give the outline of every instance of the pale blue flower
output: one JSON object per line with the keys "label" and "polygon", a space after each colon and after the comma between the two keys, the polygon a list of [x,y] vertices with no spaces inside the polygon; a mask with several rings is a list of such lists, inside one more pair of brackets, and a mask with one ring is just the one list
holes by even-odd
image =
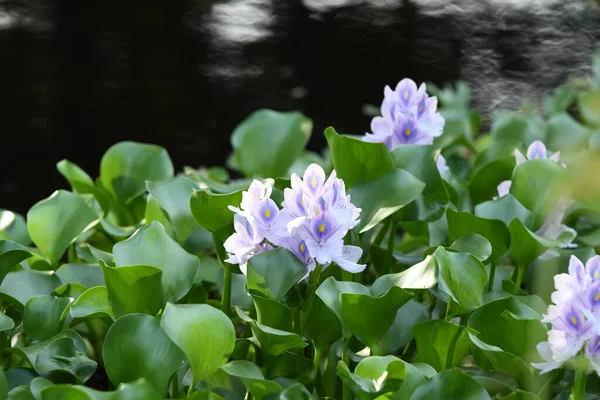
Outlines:
{"label": "pale blue flower", "polygon": [[445,122],[444,118],[437,111],[437,100],[435,96],[429,97],[424,83],[418,88],[413,80],[406,78],[398,83],[394,91],[387,85],[384,90],[384,99],[381,106],[381,116],[373,118],[371,124],[371,133],[367,133],[363,140],[369,142],[383,142],[390,150],[399,145],[408,144],[433,144],[433,138],[441,135]]}
{"label": "pale blue flower", "polygon": [[250,222],[243,215],[237,214],[234,217],[234,225],[235,233],[230,236],[224,243],[224,247],[229,256],[225,261],[232,264],[238,264],[242,272],[246,275],[246,268],[248,259],[256,254],[264,252],[272,248],[268,243],[264,242],[264,238],[258,235]]}

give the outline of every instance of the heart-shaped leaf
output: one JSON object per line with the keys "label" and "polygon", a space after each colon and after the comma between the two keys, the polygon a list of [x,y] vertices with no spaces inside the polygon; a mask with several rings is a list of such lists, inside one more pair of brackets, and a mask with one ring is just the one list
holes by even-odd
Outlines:
{"label": "heart-shaped leaf", "polygon": [[438,371],[443,371],[458,366],[463,358],[468,354],[471,342],[468,336],[468,332],[465,327],[443,320],[432,320],[416,324],[412,329],[416,340],[418,357],[419,361],[429,364]]}
{"label": "heart-shaped leaf", "polygon": [[16,242],[8,240],[0,240],[0,284],[5,276],[18,264],[32,255],[27,248]]}
{"label": "heart-shaped leaf", "polygon": [[42,341],[49,339],[61,331],[62,323],[61,316],[66,307],[71,303],[71,299],[64,297],[59,297],[45,295],[32,297],[26,302],[23,318],[23,330],[31,339]]}
{"label": "heart-shaped leaf", "polygon": [[234,348],[236,335],[232,322],[224,313],[208,305],[203,304],[177,305],[168,302],[162,317],[161,325],[168,337],[182,350],[191,366],[194,379],[198,381],[203,379],[213,373],[221,366],[226,363]]}
{"label": "heart-shaped leaf", "polygon": [[102,354],[106,371],[111,381],[116,385],[126,382],[130,382],[140,378],[146,379],[159,393],[166,394],[170,377],[184,364],[184,356],[180,349],[170,340],[161,327],[161,318],[139,314],[131,314],[118,319],[107,332],[103,347]]}
{"label": "heart-shaped leaf", "polygon": [[273,381],[266,380],[258,367],[254,364],[245,360],[235,360],[237,361],[232,361],[222,366],[220,369],[229,375],[240,379],[252,394],[254,398],[258,400],[262,399],[270,393],[279,392],[283,390],[279,384]]}
{"label": "heart-shaped leaf", "polygon": [[248,260],[247,275],[247,281],[248,289],[252,290],[274,299],[281,301],[289,290],[303,277],[308,273],[306,266],[292,253],[288,250],[284,248],[279,248],[253,256]]}
{"label": "heart-shaped leaf", "polygon": [[489,241],[482,236],[478,234],[474,233],[470,233],[458,239],[449,247],[460,252],[470,253],[474,256],[479,260],[483,262],[489,258],[492,253],[492,247]]}
{"label": "heart-shaped leaf", "polygon": [[70,305],[69,312],[73,318],[102,318],[107,317],[114,320],[114,316],[112,310],[109,299],[108,290],[105,286],[97,286],[86,290]]}
{"label": "heart-shaped leaf", "polygon": [[496,220],[500,220],[504,222],[506,226],[509,226],[514,219],[520,220],[525,226],[530,227],[533,225],[533,214],[528,210],[517,200],[510,194],[506,194],[504,197],[478,204],[475,208],[475,215],[480,218]]}
{"label": "heart-shaped leaf", "polygon": [[7,210],[0,209],[0,240],[12,240],[24,246],[27,246],[31,244],[31,239],[27,230],[27,225],[23,216],[17,213]]}
{"label": "heart-shaped leaf", "polygon": [[81,196],[64,190],[59,190],[48,198],[37,203],[27,212],[27,224],[29,235],[38,248],[50,262],[53,266],[60,259],[69,245],[81,234],[99,222],[99,218],[97,214]]}
{"label": "heart-shaped leaf", "polygon": [[223,228],[233,224],[233,212],[227,208],[230,205],[238,207],[242,199],[242,190],[225,194],[216,194],[202,191],[194,191],[190,200],[190,205],[192,213],[196,221],[203,227],[210,232],[215,232]]}
{"label": "heart-shaped leaf", "polygon": [[468,234],[473,233],[479,234],[488,240],[492,247],[491,261],[494,261],[504,255],[510,243],[510,237],[507,226],[501,220],[481,218],[467,212],[458,212],[448,209],[446,213],[448,224],[448,233],[450,241],[455,241]]}
{"label": "heart-shaped leaf", "polygon": [[159,268],[162,272],[162,286],[166,301],[176,301],[182,298],[190,289],[199,265],[199,259],[185,251],[182,247],[167,234],[163,226],[157,222],[152,223],[139,229],[136,233],[127,240],[117,243],[113,249],[116,266],[137,265],[149,265]]}
{"label": "heart-shaped leaf", "polygon": [[0,295],[8,296],[10,299],[24,307],[28,300],[34,296],[51,294],[55,289],[59,287],[61,283],[58,277],[50,272],[46,271],[37,271],[24,268],[20,270],[8,273],[0,286]]}
{"label": "heart-shaped leaf", "polygon": [[446,399],[459,398],[462,400],[492,400],[485,389],[470,376],[458,369],[451,369],[440,373],[435,376],[416,389],[410,400]]}
{"label": "heart-shaped leaf", "polygon": [[102,271],[99,265],[81,264],[65,264],[56,269],[56,274],[64,284],[69,283],[78,283],[89,288],[97,286],[104,286],[105,283]]}

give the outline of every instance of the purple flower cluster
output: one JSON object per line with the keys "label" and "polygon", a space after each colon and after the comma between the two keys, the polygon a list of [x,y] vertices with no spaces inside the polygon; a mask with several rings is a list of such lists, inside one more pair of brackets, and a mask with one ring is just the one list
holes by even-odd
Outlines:
{"label": "purple flower cluster", "polygon": [[595,256],[588,260],[585,266],[577,257],[571,255],[568,274],[559,274],[554,277],[556,291],[552,293],[552,300],[554,304],[549,307],[548,314],[543,317],[542,322],[550,323],[552,328],[548,333],[548,341],[538,344],[537,349],[544,362],[540,363],[534,363],[533,366],[545,373],[560,367],[576,356],[583,355],[589,362],[589,371],[594,370],[600,374],[600,256]]}
{"label": "purple flower cluster", "polygon": [[263,183],[255,179],[247,191],[243,192],[242,202],[239,208],[232,206],[228,207],[235,212],[234,221],[235,233],[230,236],[223,245],[229,256],[227,262],[240,265],[240,269],[245,273],[248,259],[254,255],[278,247],[284,247],[296,255],[307,267],[307,273],[315,269],[317,263],[325,267],[334,262],[345,270],[355,273],[364,270],[365,265],[357,263],[362,255],[361,247],[344,245],[343,239],[347,232],[360,222],[358,218],[361,210],[351,203],[350,196],[346,194],[344,181],[336,177],[335,169],[327,179],[323,169],[318,164],[311,164],[306,170],[302,179],[296,174],[291,175],[291,188],[284,189],[284,199],[280,209],[270,197],[272,189],[271,182]]}
{"label": "purple flower cluster", "polygon": [[371,124],[372,133],[367,133],[363,140],[369,142],[384,142],[390,150],[399,145],[408,144],[433,144],[433,138],[441,135],[445,123],[444,119],[437,110],[437,100],[435,96],[430,97],[426,92],[426,86],[423,82],[419,88],[411,79],[405,78],[398,83],[394,91],[387,85],[384,90],[384,99],[381,106],[381,112],[382,116],[373,118]]}

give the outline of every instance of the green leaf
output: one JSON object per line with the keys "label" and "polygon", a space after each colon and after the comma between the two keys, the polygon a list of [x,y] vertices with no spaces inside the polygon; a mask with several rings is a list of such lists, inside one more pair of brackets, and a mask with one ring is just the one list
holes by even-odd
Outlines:
{"label": "green leaf", "polygon": [[[359,184],[349,189],[349,193],[352,199],[353,204],[362,209],[361,214],[361,220],[356,229],[359,229],[361,234],[373,228],[380,222],[394,213],[407,204],[415,200],[424,189],[425,184],[417,179],[409,173],[400,169],[393,169],[383,175],[370,181]],[[373,193],[379,194],[373,197]]]}
{"label": "green leaf", "polygon": [[155,181],[162,181],[172,178],[174,174],[173,164],[166,150],[159,146],[128,141],[124,141],[116,144],[109,148],[102,158],[100,166],[100,181],[101,185],[123,203],[128,202],[146,191],[145,181]]}
{"label": "green leaf", "polygon": [[85,290],[71,305],[69,312],[73,318],[98,318],[107,317],[114,320],[114,316],[111,307],[107,288],[103,286],[98,286]]}
{"label": "green leaf", "polygon": [[234,348],[236,335],[232,322],[224,313],[208,305],[176,305],[168,302],[162,317],[161,325],[168,337],[182,350],[190,364],[193,372],[193,376],[196,381],[202,380],[214,372],[227,361]]}
{"label": "green leaf", "polygon": [[27,230],[27,225],[22,215],[6,210],[0,209],[0,239],[5,239],[14,241],[22,245],[27,246],[31,244],[31,239]]}
{"label": "green leaf", "polygon": [[582,118],[586,124],[592,127],[600,127],[600,90],[595,90],[584,94],[578,98],[577,105]]}
{"label": "green leaf", "polygon": [[538,357],[536,348],[537,344],[547,339],[547,333],[544,326],[540,321],[542,316],[530,307],[512,297],[507,297],[502,299],[490,302],[476,309],[469,319],[468,326],[479,333],[478,338],[488,344],[499,347],[503,350],[516,355],[528,361],[537,361]]}
{"label": "green leaf", "polygon": [[478,204],[485,201],[492,200],[494,196],[498,195],[497,186],[503,181],[511,179],[516,162],[514,156],[510,156],[492,161],[484,165],[475,171],[469,183],[469,192],[474,204]]}
{"label": "green leaf", "polygon": [[502,111],[497,113],[494,117],[491,129],[491,133],[496,141],[512,145],[519,145],[522,143],[530,143],[537,139],[542,140],[544,132],[543,121],[535,112],[519,111]]}
{"label": "green leaf", "polygon": [[271,298],[281,301],[289,290],[303,277],[308,273],[307,268],[293,253],[284,248],[278,248],[273,250],[253,256],[248,260],[247,275],[247,281],[248,289],[253,290]]}
{"label": "green leaf", "polygon": [[242,191],[238,191],[225,194],[216,194],[205,191],[194,191],[190,201],[190,205],[192,213],[196,221],[203,227],[210,232],[214,232],[233,224],[233,212],[227,208],[230,205],[238,207],[242,199]]}
{"label": "green leaf", "polygon": [[563,152],[567,152],[577,150],[586,147],[590,136],[590,130],[582,125],[574,119],[566,112],[562,112],[551,117],[548,122],[547,129],[547,140],[546,144],[548,148],[557,150],[559,149]]}
{"label": "green leaf", "polygon": [[37,271],[24,268],[20,270],[8,273],[0,286],[0,295],[4,295],[8,297],[19,304],[24,307],[28,300],[34,296],[51,294],[61,284],[59,279],[56,275],[46,271]]}
{"label": "green leaf", "polygon": [[99,219],[96,213],[81,196],[60,189],[48,198],[37,203],[27,212],[27,225],[30,236],[37,247],[52,264],[56,264],[70,244],[80,235],[98,223]]}
{"label": "green leaf", "polygon": [[325,129],[325,135],[330,149],[332,161],[338,177],[344,180],[346,187],[350,188],[358,184],[372,180],[381,176],[390,171],[394,168],[393,161],[389,151],[384,143],[370,143],[355,139],[338,135],[336,131],[331,127]]}
{"label": "green leaf", "polygon": [[438,291],[451,298],[458,307],[451,309],[452,315],[457,315],[474,309],[483,304],[483,293],[487,283],[487,271],[480,261],[470,254],[466,253],[456,253],[447,251],[440,246],[434,253],[438,266]]}
{"label": "green leaf", "polygon": [[[370,394],[368,395],[390,392],[397,392],[393,399],[404,400],[411,399],[415,389],[424,384],[426,379],[423,373],[419,368],[393,356],[388,356],[382,357],[372,356],[364,359],[357,365],[354,373],[351,373],[345,363],[339,362],[337,368],[337,373],[345,383],[349,385],[353,392],[358,395]],[[366,398],[374,397],[373,395]]]}
{"label": "green leaf", "polygon": [[246,314],[240,309],[236,307],[236,311],[241,319],[249,323],[254,336],[249,340],[258,346],[266,353],[270,355],[277,356],[281,355],[286,351],[292,349],[305,347],[307,343],[303,341],[302,337],[295,333],[269,327],[255,321]]}
{"label": "green leaf", "polygon": [[[8,382],[4,372],[0,367],[0,398],[6,398],[8,394]],[[0,323],[1,325],[1,320]]]}
{"label": "green leaf", "polygon": [[414,336],[412,332],[412,327],[419,323],[430,319],[430,313],[427,305],[411,299],[398,310],[392,325],[378,343],[377,348],[381,354],[393,354],[413,340]]}
{"label": "green leaf", "polygon": [[66,178],[75,193],[93,193],[95,186],[93,179],[84,171],[80,167],[66,159],[63,159],[55,165],[61,175]]}
{"label": "green leaf", "polygon": [[506,396],[500,397],[499,400],[540,400],[539,396],[535,394],[530,392],[526,392],[521,390],[518,390]]}
{"label": "green leaf", "polygon": [[416,389],[410,400],[448,399],[457,398],[464,400],[491,400],[485,389],[470,376],[458,369],[452,369],[439,373]]}
{"label": "green leaf", "polygon": [[542,226],[561,194],[562,188],[566,174],[564,168],[550,160],[546,159],[537,159],[528,161],[518,166],[515,170],[510,192],[519,202],[533,213],[534,217],[533,229],[536,230]]}
{"label": "green leaf", "polygon": [[[78,283],[88,288],[105,285],[105,283],[101,268],[97,265],[83,264],[65,264],[56,269],[56,274],[64,284],[69,283]],[[109,262],[104,260],[102,261]]]}
{"label": "green leaf", "polygon": [[459,366],[460,362],[468,354],[471,343],[469,338],[467,328],[444,320],[432,320],[423,322],[413,326],[412,330],[416,339],[418,357],[419,361],[429,364],[438,371],[442,371]]}
{"label": "green leaf", "polygon": [[428,289],[436,285],[438,279],[436,259],[429,255],[422,261],[399,273],[393,274],[387,274],[382,276],[375,281],[371,288],[371,292],[376,293],[381,293],[393,286],[395,286],[406,289]]}
{"label": "green leaf", "polygon": [[379,355],[379,351],[377,346],[380,340],[392,325],[396,316],[398,309],[410,299],[411,294],[400,288],[393,286],[386,293],[376,297],[369,295],[358,293],[340,293],[339,297],[342,317],[344,326],[371,349],[372,354]]}
{"label": "green leaf", "polygon": [[46,388],[54,385],[55,384],[51,381],[42,377],[36,377],[31,381],[30,386],[31,391],[35,399],[41,400],[42,398],[41,392]]}
{"label": "green leaf", "polygon": [[0,240],[0,283],[11,270],[18,264],[32,255],[25,247],[18,243],[8,240]]}
{"label": "green leaf", "polygon": [[233,156],[236,167],[247,176],[279,177],[284,175],[297,157],[301,155],[310,137],[312,129],[312,120],[298,112],[279,112],[266,109],[262,109],[253,113],[236,127],[231,137],[231,143],[234,151]]}
{"label": "green leaf", "polygon": [[100,261],[105,280],[112,309],[114,316],[118,318],[124,315],[135,313],[142,313],[152,315],[156,315],[159,310],[163,307],[164,303],[161,284],[162,270],[153,266],[139,265],[116,267],[109,267],[104,262]]}
{"label": "green leaf", "polygon": [[525,226],[530,227],[533,225],[533,214],[520,203],[510,194],[507,194],[500,198],[482,203],[478,204],[475,208],[475,215],[480,218],[500,220],[508,227],[514,219],[520,220]]}
{"label": "green leaf", "polygon": [[44,295],[31,297],[26,304],[23,317],[23,331],[33,340],[43,341],[49,339],[61,331],[62,323],[61,316],[66,307],[72,302],[69,298]]}
{"label": "green leaf", "polygon": [[264,325],[274,328],[286,331],[292,331],[293,315],[292,311],[289,307],[277,300],[255,294],[251,294],[256,310],[258,322]]}
{"label": "green leaf", "polygon": [[157,202],[167,215],[177,235],[177,240],[182,245],[185,241],[195,229],[201,229],[192,214],[190,207],[190,200],[193,192],[199,188],[194,182],[187,178],[181,177],[177,177],[167,182],[148,182],[147,185],[148,190],[156,200]]}
{"label": "green leaf", "polygon": [[480,235],[475,233],[470,233],[458,239],[449,247],[460,252],[468,253],[476,257],[479,261],[483,262],[489,258],[492,253],[492,247],[490,243],[487,239]]}
{"label": "green leaf", "polygon": [[493,262],[504,255],[510,243],[510,237],[507,226],[501,220],[492,219],[488,219],[477,217],[467,212],[458,212],[448,209],[446,213],[448,222],[448,230],[449,240],[454,241],[468,234],[473,233],[479,234],[488,240],[492,247],[492,253],[490,258]]}
{"label": "green leaf", "polygon": [[161,327],[161,317],[153,317],[141,314],[130,314],[119,319],[111,326],[106,335],[103,346],[102,355],[107,374],[114,385],[133,381],[140,378],[146,379],[159,393],[163,394],[167,393],[169,380],[176,371],[183,366],[185,361],[184,356],[180,349],[170,340]]}
{"label": "green leaf", "polygon": [[84,386],[68,385],[54,385],[43,390],[41,400],[142,400],[163,400],[163,396],[157,393],[149,383],[142,379],[137,381],[120,385],[116,391],[110,392],[102,392]]}
{"label": "green leaf", "polygon": [[60,371],[68,373],[76,377],[79,381],[84,382],[93,374],[96,368],[96,362],[88,358],[86,344],[79,334],[72,330],[66,330],[51,338],[43,342],[21,348],[14,347],[6,349],[6,351],[18,354],[29,362],[39,374],[55,371]]}
{"label": "green leaf", "polygon": [[319,298],[335,313],[342,325],[344,336],[349,336],[350,334],[349,328],[346,325],[342,314],[340,298],[340,293],[350,293],[370,295],[369,289],[358,283],[343,281],[337,281],[334,277],[329,277],[317,288],[316,293]]}
{"label": "green leaf", "polygon": [[251,362],[244,360],[235,360],[237,361],[232,361],[222,366],[221,370],[225,372],[229,375],[238,378],[243,382],[245,387],[252,393],[253,397],[259,400],[266,396],[267,394],[275,392],[281,392],[283,389],[278,383],[265,379],[259,368]]}
{"label": "green leaf", "polygon": [[116,266],[133,265],[149,265],[159,268],[162,272],[162,286],[166,301],[176,301],[182,298],[190,289],[199,265],[199,259],[188,253],[175,241],[167,234],[163,226],[157,222],[152,223],[139,229],[132,237],[115,245],[113,250]]}
{"label": "green leaf", "polygon": [[313,305],[304,328],[305,333],[311,340],[317,351],[322,354],[335,342],[342,337],[342,330],[340,321],[332,310],[322,301],[320,297],[315,296]]}
{"label": "green leaf", "polygon": [[14,320],[4,314],[4,312],[0,311],[0,332],[2,332],[8,330],[13,329],[15,325]]}
{"label": "green leaf", "polygon": [[37,377],[37,373],[33,369],[20,367],[12,368],[4,372],[8,383],[8,389],[9,391],[19,386],[29,386],[32,380]]}
{"label": "green leaf", "polygon": [[8,397],[7,400],[35,400],[35,399],[32,394],[30,388],[26,386],[20,386],[13,389],[8,393]]}
{"label": "green leaf", "polygon": [[392,150],[392,156],[395,167],[405,170],[415,177],[426,184],[422,192],[423,202],[417,204],[419,211],[419,220],[435,220],[441,213],[443,204],[448,203],[449,199],[449,194],[435,162],[435,155],[437,148],[433,145],[405,145],[399,146]]}

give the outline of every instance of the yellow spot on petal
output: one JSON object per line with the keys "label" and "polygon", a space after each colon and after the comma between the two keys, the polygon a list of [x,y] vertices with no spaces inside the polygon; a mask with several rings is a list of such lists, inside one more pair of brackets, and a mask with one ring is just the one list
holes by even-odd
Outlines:
{"label": "yellow spot on petal", "polygon": [[409,95],[409,93],[410,92],[406,91],[404,93],[404,98],[405,100],[408,99]]}
{"label": "yellow spot on petal", "polygon": [[301,207],[304,207],[305,205],[304,201],[302,199],[300,202]]}
{"label": "yellow spot on petal", "polygon": [[405,135],[408,136],[410,136],[412,134],[412,130],[409,128],[408,127],[405,131]]}
{"label": "yellow spot on petal", "polygon": [[577,324],[578,322],[576,317],[574,316],[572,316],[571,321],[572,325],[577,326]]}
{"label": "yellow spot on petal", "polygon": [[597,271],[595,271],[593,275],[594,280],[597,280],[600,276],[599,272]]}
{"label": "yellow spot on petal", "polygon": [[265,210],[264,214],[266,218],[270,218],[271,214],[271,212],[268,208],[267,210]]}
{"label": "yellow spot on petal", "polygon": [[323,223],[322,222],[319,226],[318,230],[320,230],[318,231],[322,233],[324,232],[326,228],[325,229],[325,224]]}
{"label": "yellow spot on petal", "polygon": [[594,299],[595,301],[599,301],[600,299],[600,292],[597,292],[595,296],[594,295]]}
{"label": "yellow spot on petal", "polygon": [[419,112],[422,112],[423,111],[423,107],[421,104],[419,107]]}
{"label": "yellow spot on petal", "polygon": [[303,254],[305,251],[305,245],[303,242],[300,246],[300,250]]}
{"label": "yellow spot on petal", "polygon": [[314,189],[316,187],[317,183],[316,179],[314,178],[313,177],[311,181],[311,185]]}

